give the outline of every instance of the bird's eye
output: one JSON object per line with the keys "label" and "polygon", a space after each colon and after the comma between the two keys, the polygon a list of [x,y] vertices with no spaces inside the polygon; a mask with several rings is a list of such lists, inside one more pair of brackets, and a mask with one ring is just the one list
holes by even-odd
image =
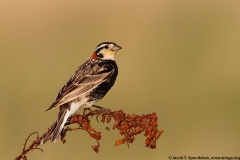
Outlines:
{"label": "bird's eye", "polygon": [[104,48],[107,49],[109,48],[107,44]]}

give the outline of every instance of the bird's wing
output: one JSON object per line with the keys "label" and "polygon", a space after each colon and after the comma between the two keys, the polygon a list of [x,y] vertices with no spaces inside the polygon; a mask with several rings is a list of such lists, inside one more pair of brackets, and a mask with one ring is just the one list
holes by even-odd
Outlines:
{"label": "bird's wing", "polygon": [[113,71],[109,65],[108,67],[98,64],[94,63],[94,64],[89,61],[88,61],[82,65],[69,80],[60,91],[55,101],[46,111],[47,111],[71,101],[79,97],[84,94],[89,92],[96,88],[98,85],[108,80],[108,77],[112,75]]}

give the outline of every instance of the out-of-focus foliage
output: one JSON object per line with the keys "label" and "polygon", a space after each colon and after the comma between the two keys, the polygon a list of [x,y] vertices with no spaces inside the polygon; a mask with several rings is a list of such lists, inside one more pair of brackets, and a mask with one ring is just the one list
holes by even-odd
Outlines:
{"label": "out-of-focus foliage", "polygon": [[[68,79],[81,64],[90,57],[96,46],[102,41],[113,41],[124,47],[118,54],[116,59],[119,69],[119,75],[113,88],[98,105],[115,110],[121,109],[130,114],[157,113],[161,128],[165,131],[159,140],[155,150],[147,150],[142,146],[143,136],[136,136],[137,140],[128,149],[124,144],[113,148],[117,132],[102,131],[101,152],[95,154],[89,146],[93,143],[85,132],[74,132],[68,136],[68,143],[63,145],[59,142],[45,144],[44,153],[34,152],[27,158],[36,160],[49,159],[68,160],[71,154],[71,159],[101,159],[127,159],[151,160],[167,159],[171,156],[240,156],[240,133],[239,122],[240,102],[239,98],[240,92],[240,29],[240,1],[213,0],[203,1],[181,0],[118,1],[56,0],[36,0],[8,1],[0,2],[0,98],[0,121],[1,125],[0,140],[0,151],[1,159],[14,159],[22,147],[23,140],[30,133],[34,131],[44,132],[57,119],[58,109],[44,113],[54,100],[58,92]],[[98,130],[102,130],[106,125],[92,123],[93,127]]]}

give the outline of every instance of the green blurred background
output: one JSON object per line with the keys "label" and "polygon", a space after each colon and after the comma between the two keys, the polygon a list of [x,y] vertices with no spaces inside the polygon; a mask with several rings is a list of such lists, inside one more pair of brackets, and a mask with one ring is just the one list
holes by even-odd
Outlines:
{"label": "green blurred background", "polygon": [[159,118],[159,128],[165,131],[157,142],[157,148],[153,150],[144,147],[144,139],[143,135],[136,136],[136,141],[130,145],[129,149],[124,145],[114,147],[115,140],[122,138],[117,131],[106,131],[104,127],[113,125],[93,122],[93,126],[102,132],[100,151],[98,155],[90,148],[97,143],[84,131],[73,132],[67,136],[67,143],[63,145],[60,141],[40,146],[45,152],[35,151],[28,154],[29,160],[56,159],[62,160],[67,159],[137,159],[141,160],[148,159],[156,160],[166,159],[170,156],[240,156],[240,128],[239,124],[240,102],[240,1],[228,0],[210,0],[206,1],[178,0],[119,1],[75,0],[66,1],[60,0],[34,0],[19,0],[1,2],[0,7],[0,81],[1,89],[0,96],[1,114],[0,151],[1,159],[14,159],[21,151],[24,140],[32,131],[39,131],[41,135],[56,119],[58,110],[44,112],[54,100],[58,92],[68,79],[81,64],[90,57],[96,46],[102,41],[113,41],[124,48],[119,52],[116,59],[119,67],[119,75],[115,85],[106,97],[98,104],[116,110],[121,109],[130,114],[144,114],[156,112]]}

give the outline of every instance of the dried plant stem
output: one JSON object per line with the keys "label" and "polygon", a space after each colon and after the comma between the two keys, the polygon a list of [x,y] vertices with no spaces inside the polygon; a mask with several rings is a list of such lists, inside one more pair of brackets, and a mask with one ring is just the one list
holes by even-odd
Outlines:
{"label": "dried plant stem", "polygon": [[[146,137],[145,143],[146,147],[148,147],[152,149],[156,148],[156,142],[160,136],[163,132],[163,130],[158,130],[157,127],[158,126],[157,121],[157,117],[155,113],[143,115],[140,116],[135,114],[131,115],[127,114],[121,110],[117,111],[112,111],[109,109],[102,109],[98,110],[91,110],[86,114],[84,116],[77,114],[69,118],[65,126],[69,126],[72,124],[78,124],[78,128],[73,128],[67,127],[62,131],[61,136],[61,140],[64,144],[66,141],[66,136],[68,131],[77,130],[81,129],[87,131],[88,134],[97,141],[97,144],[91,148],[98,154],[100,145],[99,141],[101,138],[101,132],[97,132],[90,124],[89,117],[96,116],[98,121],[99,116],[102,123],[109,123],[113,118],[115,122],[112,129],[118,129],[119,133],[124,136],[124,138],[116,141],[115,146],[126,143],[129,148],[129,143],[131,143],[135,140],[134,136],[144,132],[144,136]],[[43,151],[43,150],[37,147],[41,144],[41,141],[51,129],[54,126],[52,125],[45,134],[43,134],[40,138],[38,132],[34,132],[29,135],[25,141],[24,146],[22,152],[15,160],[22,160],[20,159],[27,160],[26,154],[30,151],[35,149]],[[27,143],[32,135],[37,134],[36,138],[27,149]],[[108,129],[110,128],[105,128]]]}

